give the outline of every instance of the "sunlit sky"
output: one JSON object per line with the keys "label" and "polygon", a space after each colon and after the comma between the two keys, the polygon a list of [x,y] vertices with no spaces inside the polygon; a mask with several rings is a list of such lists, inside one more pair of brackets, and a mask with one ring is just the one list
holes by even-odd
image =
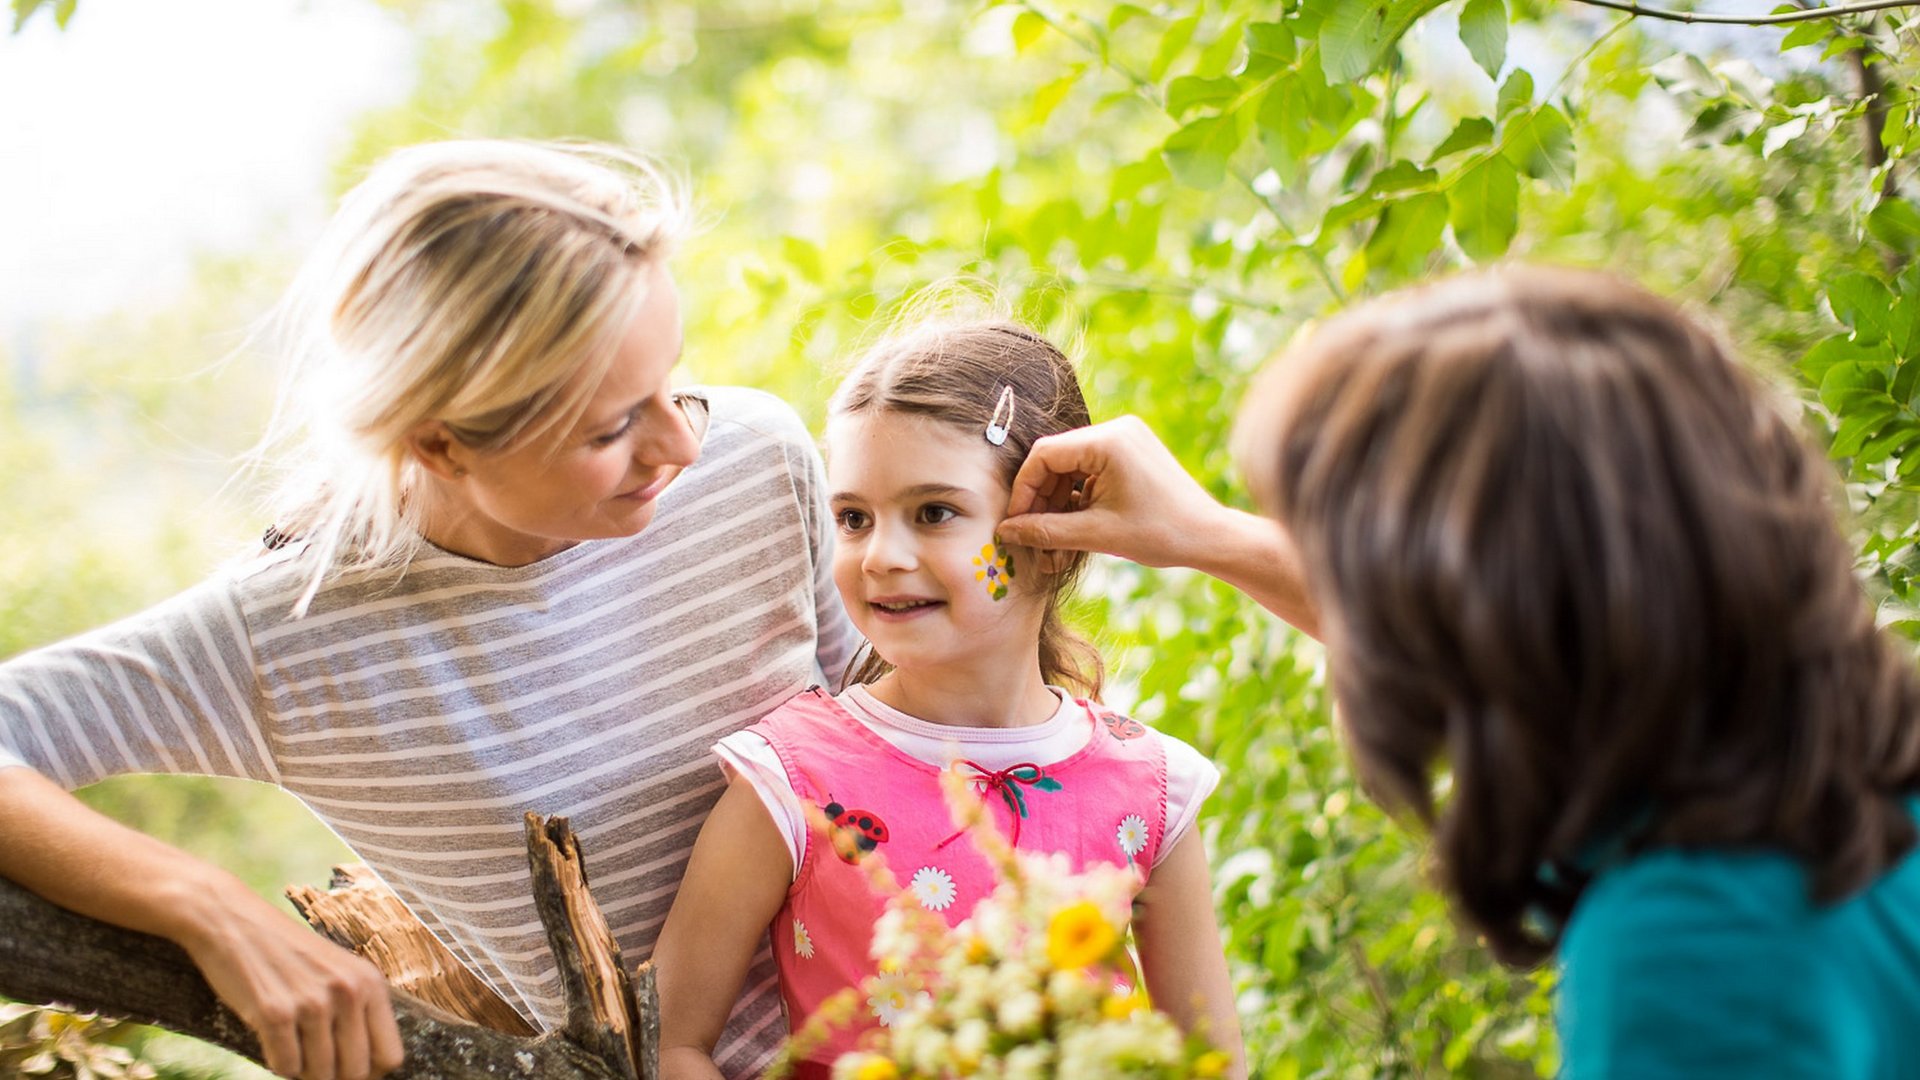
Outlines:
{"label": "sunlit sky", "polygon": [[404,96],[414,71],[407,36],[387,15],[364,0],[83,0],[65,32],[42,10],[19,35],[0,34],[0,346],[39,320],[77,318],[165,297],[184,285],[195,252],[250,251],[283,227],[304,237],[327,210],[326,167],[357,112]]}

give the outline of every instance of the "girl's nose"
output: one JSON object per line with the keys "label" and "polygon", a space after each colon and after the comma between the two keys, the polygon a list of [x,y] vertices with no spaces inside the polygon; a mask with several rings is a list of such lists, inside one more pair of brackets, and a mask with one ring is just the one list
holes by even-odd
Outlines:
{"label": "girl's nose", "polygon": [[876,575],[906,571],[915,568],[917,561],[909,530],[892,527],[876,522],[865,546],[863,571]]}

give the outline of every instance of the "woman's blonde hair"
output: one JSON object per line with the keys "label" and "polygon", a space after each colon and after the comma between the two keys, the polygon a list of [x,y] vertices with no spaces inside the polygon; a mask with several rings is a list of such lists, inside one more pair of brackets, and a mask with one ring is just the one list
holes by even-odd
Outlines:
{"label": "woman's blonde hair", "polygon": [[650,267],[667,256],[689,227],[684,188],[647,160],[609,147],[474,140],[427,144],[400,150],[380,162],[348,196],[274,315],[273,327],[292,363],[262,452],[300,465],[279,480],[269,544],[293,543],[307,581],[293,614],[302,614],[328,574],[357,569],[402,569],[423,545],[408,493],[417,469],[408,451],[408,434],[424,421],[441,420],[464,444],[494,450],[575,418],[606,370],[628,325],[647,297]]}
{"label": "woman's blonde hair", "polygon": [[[829,406],[832,416],[884,411],[927,417],[977,435],[992,454],[1002,479],[1009,487],[1037,439],[1088,425],[1091,417],[1072,364],[1056,346],[1032,330],[1008,319],[961,320],[945,315],[928,317],[912,327],[897,331],[871,348],[842,383]],[[1097,649],[1065,624],[1058,607],[1087,563],[1085,553],[1060,553],[1065,564],[1045,578],[1046,599],[1039,641],[1039,663],[1045,680],[1097,698],[1103,685],[1103,661]],[[873,682],[893,667],[867,647],[851,662],[846,684]],[[1007,424],[1003,443],[990,444],[984,434],[996,417]],[[1000,411],[1002,395],[1012,390],[1012,417]]]}

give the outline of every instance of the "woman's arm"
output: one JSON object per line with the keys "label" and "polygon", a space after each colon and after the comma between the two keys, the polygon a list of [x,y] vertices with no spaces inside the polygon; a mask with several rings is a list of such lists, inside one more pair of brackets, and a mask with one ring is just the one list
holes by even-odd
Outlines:
{"label": "woman's arm", "polygon": [[1233,1059],[1226,1076],[1239,1080],[1247,1076],[1243,1044],[1214,907],[1204,843],[1197,830],[1190,830],[1158,864],[1141,895],[1134,928],[1147,989],[1156,1007],[1168,1013],[1185,1031],[1201,1031],[1210,1042]]}
{"label": "woman's arm", "polygon": [[781,834],[749,782],[736,778],[724,793],[698,835],[687,870],[653,953],[661,1004],[662,1071],[666,1080],[707,1080],[722,1077],[712,1058],[713,1049],[737,1000],[752,957],[785,900],[794,866]]}
{"label": "woman's arm", "polygon": [[1221,505],[1196,483],[1146,424],[1135,416],[1124,417],[1038,440],[1014,481],[1008,514],[997,530],[1006,541],[1021,546],[1103,552],[1150,566],[1186,566],[1229,583],[1284,620],[1310,634],[1318,635],[1318,615],[1304,582],[1298,556],[1285,532],[1274,522]]}
{"label": "woman's arm", "polygon": [[277,1073],[315,1080],[362,1080],[399,1067],[403,1053],[384,978],[372,964],[334,945],[273,907],[228,872],[100,815],[30,768],[13,767],[0,769],[0,874],[61,906],[99,920],[173,940],[185,949],[217,995],[260,1037],[267,1065]]}

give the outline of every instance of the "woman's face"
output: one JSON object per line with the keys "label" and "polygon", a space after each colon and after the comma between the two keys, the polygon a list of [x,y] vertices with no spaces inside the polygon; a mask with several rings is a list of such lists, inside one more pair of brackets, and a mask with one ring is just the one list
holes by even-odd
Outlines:
{"label": "woman's face", "polygon": [[656,261],[649,273],[647,299],[634,317],[607,372],[572,424],[554,424],[505,449],[484,452],[451,441],[446,454],[454,467],[441,485],[450,514],[432,513],[428,539],[444,548],[502,566],[528,565],[583,540],[631,536],[648,526],[664,487],[699,456],[701,431],[670,390],[670,374],[683,346],[677,291],[665,268]]}

